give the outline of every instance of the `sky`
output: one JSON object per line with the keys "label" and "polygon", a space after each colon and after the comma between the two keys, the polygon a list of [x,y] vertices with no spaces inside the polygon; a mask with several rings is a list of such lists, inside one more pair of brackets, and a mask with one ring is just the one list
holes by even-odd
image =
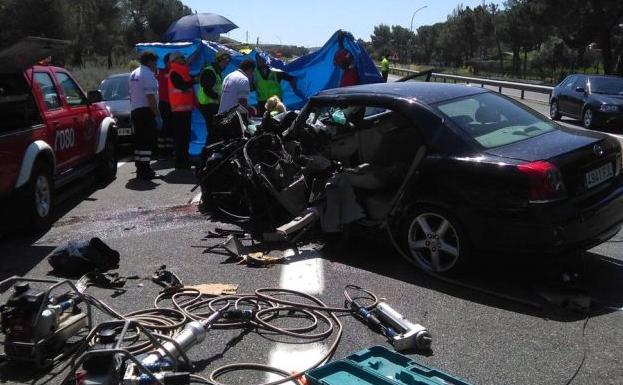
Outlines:
{"label": "sky", "polygon": [[421,25],[427,25],[446,20],[447,16],[460,4],[472,7],[482,4],[482,0],[464,0],[459,2],[447,0],[328,0],[225,0],[217,1],[195,0],[181,0],[194,11],[222,14],[240,27],[230,32],[227,36],[240,41],[246,41],[247,30],[250,42],[255,43],[258,36],[261,43],[268,43],[314,47],[323,45],[337,29],[349,30],[355,37],[369,41],[375,25],[383,24],[400,25],[409,29],[413,13],[420,7],[427,6],[415,14],[413,25],[414,30]]}

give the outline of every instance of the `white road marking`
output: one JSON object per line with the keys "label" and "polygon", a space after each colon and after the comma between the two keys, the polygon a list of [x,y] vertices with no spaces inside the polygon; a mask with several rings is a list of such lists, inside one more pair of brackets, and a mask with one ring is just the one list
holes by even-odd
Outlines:
{"label": "white road marking", "polygon": [[[281,267],[280,287],[287,289],[299,291],[313,295],[321,294],[324,290],[323,264],[323,260],[320,255],[314,255],[317,251],[309,249],[301,249],[298,257],[292,249],[285,252],[286,257],[294,259],[295,261]],[[326,353],[326,347],[320,342],[309,343],[293,344],[277,343],[270,352],[270,365],[284,370],[291,373],[305,370],[309,368],[311,364],[320,360]],[[267,374],[267,381],[273,381],[282,377],[272,374]],[[299,257],[302,260],[295,260]]]}
{"label": "white road marking", "polygon": [[[281,268],[280,287],[303,292],[314,295],[321,294],[324,288],[324,284],[322,262],[320,255],[312,258],[308,258],[290,263]],[[293,249],[285,252],[286,257],[296,259]],[[301,249],[300,251],[304,257],[310,253],[315,253],[315,251]]]}

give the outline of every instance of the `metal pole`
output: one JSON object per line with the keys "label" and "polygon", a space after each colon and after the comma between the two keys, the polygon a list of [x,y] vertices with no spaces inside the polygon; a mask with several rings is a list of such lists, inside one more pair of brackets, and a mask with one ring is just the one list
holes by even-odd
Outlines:
{"label": "metal pole", "polygon": [[413,32],[413,24],[415,15],[421,10],[428,7],[425,5],[415,10],[412,16],[410,27],[410,31]]}

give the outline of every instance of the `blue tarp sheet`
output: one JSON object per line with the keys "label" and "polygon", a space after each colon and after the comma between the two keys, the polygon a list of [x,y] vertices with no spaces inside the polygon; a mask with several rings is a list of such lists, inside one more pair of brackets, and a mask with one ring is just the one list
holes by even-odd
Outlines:
{"label": "blue tarp sheet", "polygon": [[[301,108],[308,98],[322,90],[338,87],[342,71],[333,64],[333,57],[339,49],[336,32],[321,49],[313,53],[306,55],[286,64],[280,60],[266,56],[270,67],[286,72],[295,77],[299,93],[295,94],[287,82],[281,83],[284,91],[284,102],[289,109]],[[255,50],[248,54],[244,55],[216,43],[205,41],[197,40],[189,43],[142,43],[136,45],[136,49],[139,53],[148,50],[155,52],[159,57],[159,68],[164,67],[163,57],[170,52],[179,51],[189,58],[191,74],[197,75],[206,64],[213,61],[215,53],[221,50],[229,51],[232,55],[231,65],[225,70],[225,75],[235,70],[240,62],[248,58],[254,60],[257,54],[266,55]],[[364,48],[357,44],[352,35],[347,33],[344,39],[344,47],[353,54],[359,74],[359,79],[361,84],[382,82],[382,77]],[[256,102],[253,94],[250,105]]]}
{"label": "blue tarp sheet", "polygon": [[[152,51],[159,56],[159,69],[164,67],[163,59],[166,54],[176,51],[182,52],[188,59],[191,75],[198,75],[205,65],[212,62],[216,53],[222,50],[232,53],[232,59],[230,64],[223,74],[226,75],[235,70],[241,61],[248,59],[255,60],[256,55],[261,55],[266,58],[269,66],[276,69],[284,71],[293,76],[296,80],[298,92],[294,92],[288,82],[282,82],[282,87],[284,94],[283,100],[289,110],[301,108],[310,97],[322,90],[338,87],[342,74],[342,70],[336,67],[333,62],[334,55],[340,49],[337,31],[320,50],[294,60],[288,63],[284,63],[280,60],[270,57],[266,53],[253,50],[247,56],[216,43],[198,40],[192,42],[178,43],[141,43],[136,45],[137,52]],[[347,33],[343,41],[344,47],[352,53],[358,70],[360,84],[374,83],[381,82],[382,78],[374,63],[365,50],[356,42],[351,34]],[[205,140],[205,135],[201,131],[205,132],[205,127],[196,127],[200,123],[198,119],[193,119],[193,143],[199,143]],[[251,105],[256,104],[255,92],[248,98]]]}

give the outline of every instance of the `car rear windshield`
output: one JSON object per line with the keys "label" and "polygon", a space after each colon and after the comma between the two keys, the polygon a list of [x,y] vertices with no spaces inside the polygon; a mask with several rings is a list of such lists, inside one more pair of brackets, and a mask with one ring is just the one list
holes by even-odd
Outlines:
{"label": "car rear windshield", "polygon": [[42,122],[42,120],[35,102],[30,88],[23,74],[0,74],[0,134],[28,127]]}
{"label": "car rear windshield", "polygon": [[595,77],[590,79],[591,92],[594,93],[614,95],[623,95],[623,78],[609,77]]}
{"label": "car rear windshield", "polygon": [[103,96],[103,101],[120,100],[129,100],[129,76],[120,76],[109,78],[104,80],[100,86],[100,90]]}
{"label": "car rear windshield", "polygon": [[516,103],[505,98],[492,93],[483,93],[439,103],[435,106],[444,116],[469,135],[485,148],[493,148],[517,142],[555,130],[555,125],[539,115],[528,110]]}

